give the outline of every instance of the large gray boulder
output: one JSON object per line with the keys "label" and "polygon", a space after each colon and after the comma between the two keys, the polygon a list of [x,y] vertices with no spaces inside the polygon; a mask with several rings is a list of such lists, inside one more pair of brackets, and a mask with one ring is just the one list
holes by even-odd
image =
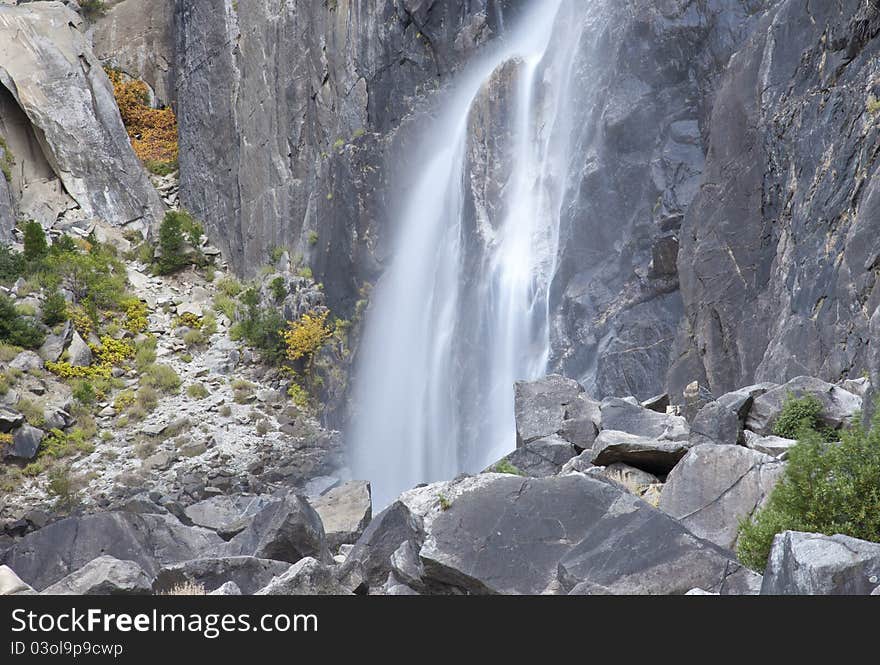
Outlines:
{"label": "large gray boulder", "polygon": [[120,512],[108,512],[63,519],[28,534],[15,543],[2,557],[2,562],[11,567],[26,582],[38,590],[44,589],[104,554],[125,561],[133,561],[152,577],[165,565],[195,558],[212,548],[220,546],[223,542],[214,532],[196,527],[187,527],[170,515]]}
{"label": "large gray boulder", "polygon": [[149,595],[151,591],[151,579],[139,565],[132,561],[123,561],[111,556],[100,556],[44,590],[43,595]]}
{"label": "large gray boulder", "polygon": [[746,429],[744,433],[745,446],[756,451],[778,458],[786,453],[797,444],[796,440],[773,436],[761,436]]}
{"label": "large gray boulder", "polygon": [[321,518],[324,529],[327,546],[331,553],[335,553],[341,545],[355,543],[367,527],[372,517],[372,509],[370,483],[363,481],[351,481],[332,489],[320,496],[308,500]]}
{"label": "large gray boulder", "polygon": [[73,367],[85,367],[91,365],[93,357],[91,349],[81,337],[78,332],[74,331],[69,346],[67,347],[68,361]]}
{"label": "large gray boulder", "polygon": [[719,401],[714,401],[704,406],[697,414],[691,424],[689,441],[692,446],[704,444],[718,444],[737,445],[742,432],[742,422],[737,412]]}
{"label": "large gray boulder", "polygon": [[27,461],[35,458],[39,450],[40,445],[47,433],[26,423],[14,432],[12,444],[6,452],[6,457],[11,459]]}
{"label": "large gray boulder", "polygon": [[815,397],[822,405],[820,417],[824,424],[835,429],[855,424],[857,415],[862,411],[862,398],[839,387],[816,378],[808,377],[799,377],[754,399],[746,423],[746,429],[764,436],[772,435],[774,426],[789,396],[800,398],[807,396]]}
{"label": "large gray boulder", "polygon": [[842,535],[827,536],[820,534],[787,531],[775,536],[765,572],[761,595],[870,595],[880,589],[880,544],[865,541]]}
{"label": "large gray boulder", "polygon": [[9,433],[24,424],[25,420],[24,415],[17,411],[8,409],[0,406],[0,433]]}
{"label": "large gray boulder", "polygon": [[[757,576],[744,570],[730,553],[692,535],[676,521],[607,481],[579,474],[539,479],[484,473],[477,477],[429,486],[402,498],[421,519],[426,535],[419,553],[424,570],[422,580],[425,584],[455,592],[478,594],[506,593],[528,594],[576,592],[682,594],[697,586],[711,591],[744,592],[754,589]],[[430,498],[440,492],[447,498],[444,504]]]}
{"label": "large gray boulder", "polygon": [[749,517],[765,503],[784,470],[784,464],[765,454],[736,445],[703,444],[693,447],[668,476],[659,503],[659,509],[678,520],[695,535],[731,550],[735,547],[740,521]]}
{"label": "large gray boulder", "polygon": [[404,542],[411,541],[422,543],[423,535],[421,522],[403,502],[397,501],[373,518],[347,557],[343,569],[357,565],[362,565],[371,588],[381,586],[386,580],[392,569],[391,556]]}
{"label": "large gray boulder", "polygon": [[220,495],[192,504],[184,509],[185,516],[194,524],[215,531],[227,541],[245,529],[256,514],[272,501],[270,497],[247,495]]}
{"label": "large gray boulder", "polygon": [[665,439],[651,438],[614,430],[603,430],[597,438],[592,451],[593,455],[592,463],[597,466],[605,466],[615,463],[625,463],[657,475],[664,475],[670,472],[686,453],[689,447],[687,440],[670,441]]}
{"label": "large gray boulder", "polygon": [[290,492],[285,497],[269,504],[256,514],[246,529],[237,535],[219,550],[226,556],[250,556],[294,563],[305,557],[313,556],[321,560],[329,560],[329,554],[326,546],[324,529],[319,515],[305,498]]}
{"label": "large gray boulder", "polygon": [[578,454],[576,447],[558,436],[549,437],[530,442],[521,446],[498,462],[490,467],[490,470],[502,472],[505,465],[512,465],[520,474],[532,477],[542,477],[554,475],[560,472],[564,465]]}
{"label": "large gray boulder", "polygon": [[57,362],[71,341],[74,330],[72,322],[68,320],[64,325],[58,334],[49,334],[38,352],[39,356],[45,361]]}
{"label": "large gray boulder", "polygon": [[164,566],[157,574],[152,585],[154,592],[161,593],[188,583],[201,586],[210,592],[220,588],[226,583],[233,581],[242,594],[251,595],[268,584],[276,577],[281,575],[290,568],[290,562],[270,560],[247,556],[213,557],[200,558]]}
{"label": "large gray boulder", "polygon": [[257,591],[255,595],[286,595],[291,596],[314,595],[351,595],[351,591],[338,582],[334,570],[330,567],[311,557],[307,557],[296,563],[285,572],[272,580],[263,588]]}
{"label": "large gray boulder", "polygon": [[542,439],[556,435],[583,450],[591,447],[598,431],[598,424],[600,416],[599,405],[586,397],[584,390],[576,381],[556,375],[551,375],[537,381],[516,383],[514,404],[518,447]]}
{"label": "large gray boulder", "polygon": [[603,430],[614,430],[642,437],[672,440],[677,441],[687,440],[689,429],[686,421],[683,417],[659,413],[642,407],[620,398],[608,398],[601,403],[601,426]]}
{"label": "large gray boulder", "polygon": [[[132,149],[115,101],[111,84],[82,31],[82,18],[58,2],[40,2],[0,7],[0,83],[26,117],[33,129],[31,133],[40,137],[39,146],[55,177],[63,183],[63,196],[72,198],[86,218],[97,217],[117,227],[139,221],[143,229],[156,222],[163,212],[162,203]],[[45,223],[51,223],[52,211],[47,211]]]}

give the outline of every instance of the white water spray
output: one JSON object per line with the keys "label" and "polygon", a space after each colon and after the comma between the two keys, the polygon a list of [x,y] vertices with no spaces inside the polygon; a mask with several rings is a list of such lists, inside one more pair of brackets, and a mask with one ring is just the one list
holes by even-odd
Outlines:
{"label": "white water spray", "polygon": [[[425,134],[431,137],[418,153],[430,156],[406,198],[398,228],[393,260],[373,292],[355,375],[354,412],[350,433],[353,474],[372,482],[374,505],[384,507],[402,491],[419,483],[451,478],[461,472],[477,472],[514,449],[513,384],[517,380],[538,378],[545,373],[550,351],[549,290],[556,269],[561,201],[565,185],[571,128],[567,126],[569,78],[580,35],[581,0],[536,0],[515,31],[505,37],[456,80],[443,107]],[[492,127],[505,128],[503,151],[505,181],[484,215],[473,213],[468,169],[474,108],[491,85],[497,85],[502,68],[514,71],[506,117],[494,119]]]}

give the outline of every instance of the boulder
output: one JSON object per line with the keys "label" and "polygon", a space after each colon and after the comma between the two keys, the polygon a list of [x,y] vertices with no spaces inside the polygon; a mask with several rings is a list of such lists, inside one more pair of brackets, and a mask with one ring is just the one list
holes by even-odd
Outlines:
{"label": "boulder", "polygon": [[746,447],[777,458],[785,453],[798,442],[795,440],[774,436],[760,436],[748,430],[744,431],[744,438]]}
{"label": "boulder", "polygon": [[560,472],[564,465],[578,454],[576,447],[558,436],[549,437],[530,442],[519,447],[489,469],[496,471],[502,471],[505,463],[514,467],[523,475],[534,477],[542,477],[554,475]]}
{"label": "boulder", "polygon": [[419,547],[411,541],[406,541],[392,554],[391,559],[392,574],[396,582],[415,590],[424,591],[424,570],[419,555]]}
{"label": "boulder", "polygon": [[253,517],[269,503],[271,499],[263,496],[243,495],[218,495],[188,506],[184,511],[186,517],[194,524],[217,532],[224,540],[228,540],[245,529]]}
{"label": "boulder", "polygon": [[585,397],[584,390],[576,381],[556,375],[551,375],[539,380],[530,382],[516,382],[515,387],[515,415],[517,430],[517,447],[555,434],[582,449],[589,448],[596,436],[599,415],[598,404]]}
{"label": "boulder", "polygon": [[234,582],[230,581],[225,583],[215,590],[208,593],[209,596],[239,596],[243,595],[241,590]]}
{"label": "boulder", "polygon": [[764,504],[784,469],[784,464],[765,454],[736,445],[703,444],[693,447],[668,476],[659,503],[660,510],[678,520],[695,535],[728,549],[734,550],[740,521],[749,517]]}
{"label": "boulder", "polygon": [[2,562],[13,568],[23,580],[38,590],[44,589],[102,555],[109,555],[121,560],[136,562],[150,577],[155,576],[161,567],[173,563],[196,558],[213,547],[220,546],[223,542],[214,532],[196,527],[187,527],[170,515],[120,512],[106,512],[60,520],[28,534],[19,540],[3,555]]}
{"label": "boulder", "polygon": [[271,582],[274,578],[283,574],[290,568],[290,563],[247,556],[236,557],[205,557],[168,565],[163,567],[156,576],[153,582],[153,592],[159,593],[188,584],[201,586],[210,591],[218,589],[228,582],[236,584],[240,594],[251,595]]}
{"label": "boulder", "polygon": [[39,356],[45,361],[57,362],[60,358],[70,342],[74,331],[72,322],[68,320],[63,327],[61,332],[57,335],[53,334],[48,335],[38,352]]}
{"label": "boulder", "polygon": [[10,362],[9,367],[24,372],[31,372],[42,369],[44,365],[42,358],[36,353],[32,351],[24,351],[20,353]]}
{"label": "boulder", "polygon": [[666,393],[664,393],[650,398],[641,402],[642,407],[662,414],[666,414],[667,410],[671,403],[670,396]]}
{"label": "boulder", "polygon": [[0,596],[23,595],[36,595],[36,591],[30,586],[21,580],[12,569],[5,565],[0,565]]}
{"label": "boulder", "polygon": [[775,536],[761,588],[761,595],[872,595],[880,588],[880,544],[873,543],[842,535],[829,536],[820,534],[786,531]]}
{"label": "boulder", "polygon": [[343,569],[358,564],[363,565],[370,587],[377,587],[383,584],[391,571],[391,556],[403,543],[410,540],[421,544],[423,535],[419,521],[402,501],[396,501],[373,519],[347,556]]}
{"label": "boulder", "polygon": [[139,565],[132,561],[123,561],[111,556],[100,556],[44,590],[43,595],[72,595],[83,596],[106,595],[149,595],[151,591],[151,579]]}
{"label": "boulder", "polygon": [[774,426],[789,396],[800,398],[811,395],[822,403],[820,417],[825,425],[837,429],[855,424],[857,415],[862,411],[862,398],[837,386],[815,378],[807,377],[798,377],[779,387],[767,392],[754,400],[746,422],[746,429],[764,436],[772,435]]}
{"label": "boulder", "polygon": [[594,454],[592,450],[587,450],[565,463],[557,475],[572,473],[586,473],[593,469],[597,469],[602,467],[595,467],[592,461]]}
{"label": "boulder", "polygon": [[601,403],[601,424],[603,430],[613,430],[641,437],[670,440],[675,441],[688,440],[688,427],[687,422],[683,417],[659,413],[642,407],[620,398],[608,398]]}
{"label": "boulder", "polygon": [[[422,583],[453,592],[474,594],[598,593],[622,593],[683,594],[695,587],[726,593],[751,589],[757,576],[742,568],[730,553],[689,533],[679,523],[607,481],[581,474],[536,479],[494,474],[425,487],[417,495],[425,498],[441,490],[450,499],[421,516],[426,535],[419,553],[423,568]],[[420,512],[412,497],[401,497],[410,501],[414,514]]]}
{"label": "boulder", "polygon": [[708,404],[699,411],[691,424],[689,441],[692,446],[707,444],[718,444],[737,445],[742,431],[742,423],[736,411],[715,400]]}
{"label": "boulder", "polygon": [[6,451],[6,457],[11,459],[27,461],[35,458],[39,450],[40,445],[47,433],[26,423],[13,433],[13,439],[11,447]]}
{"label": "boulder", "polygon": [[307,557],[289,567],[287,571],[274,579],[263,588],[257,591],[255,595],[287,595],[291,596],[312,595],[348,595],[352,593],[338,582],[332,568],[311,557]]}
{"label": "boulder", "polygon": [[372,509],[370,483],[363,481],[351,481],[331,489],[321,496],[308,500],[318,514],[323,524],[327,546],[330,552],[336,552],[342,544],[354,544],[363,533],[372,518]]}
{"label": "boulder", "polygon": [[69,364],[76,367],[83,367],[91,365],[92,361],[92,352],[90,348],[78,333],[74,330],[69,346],[67,347],[68,359]]}
{"label": "boulder", "polygon": [[871,383],[869,378],[865,377],[863,377],[856,379],[849,379],[844,381],[840,384],[843,389],[864,399],[871,392]]}
{"label": "boulder", "polygon": [[754,399],[774,389],[779,387],[779,384],[766,382],[748,386],[725,394],[717,399],[717,403],[735,412],[738,416],[743,423],[747,417]]}
{"label": "boulder", "polygon": [[664,475],[670,472],[687,452],[689,445],[686,440],[673,441],[636,435],[620,431],[604,430],[598,436],[594,445],[592,463],[597,466],[607,466],[614,463],[622,462],[657,475]]}
{"label": "boulder", "polygon": [[226,556],[250,556],[294,563],[305,557],[313,556],[325,561],[330,559],[325,540],[324,530],[320,517],[305,498],[293,493],[289,493],[281,499],[270,503],[254,516],[247,528],[233,538],[222,550]]}
{"label": "boulder", "polygon": [[25,420],[24,415],[16,411],[1,407],[0,407],[0,433],[9,433],[24,424]]}

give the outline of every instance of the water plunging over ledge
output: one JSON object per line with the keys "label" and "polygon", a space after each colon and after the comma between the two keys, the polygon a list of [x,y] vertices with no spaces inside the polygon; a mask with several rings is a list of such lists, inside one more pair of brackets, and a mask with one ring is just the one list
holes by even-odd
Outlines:
{"label": "water plunging over ledge", "polygon": [[[374,505],[384,507],[403,491],[419,483],[451,478],[461,472],[477,472],[514,449],[513,384],[517,380],[538,378],[545,373],[550,353],[549,292],[557,263],[561,199],[565,185],[571,131],[566,110],[572,66],[582,32],[584,0],[536,0],[512,32],[499,38],[452,83],[436,118],[430,121],[417,154],[429,156],[405,199],[397,225],[393,259],[375,289],[367,317],[354,380],[354,415],[349,432],[354,476],[372,481]],[[496,187],[481,188],[480,178],[491,172],[501,174]],[[474,187],[490,192],[475,202]]]}

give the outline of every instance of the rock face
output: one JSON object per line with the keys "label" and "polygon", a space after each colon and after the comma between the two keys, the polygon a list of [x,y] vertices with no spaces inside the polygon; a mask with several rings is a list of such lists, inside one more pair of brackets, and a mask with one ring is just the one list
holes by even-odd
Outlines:
{"label": "rock face", "polygon": [[160,566],[196,558],[223,542],[215,533],[200,528],[186,527],[169,515],[112,512],[63,519],[27,535],[12,546],[2,557],[3,562],[17,572],[22,579],[38,590],[44,589],[104,554],[136,563],[150,576],[155,576]]}
{"label": "rock face", "polygon": [[725,551],[688,533],[681,525],[637,498],[602,480],[581,475],[542,479],[527,479],[487,474],[474,481],[450,502],[449,508],[424,521],[427,535],[420,552],[425,582],[471,593],[614,593],[684,593],[697,586],[710,590],[745,589],[755,576],[745,571]]}
{"label": "rock face", "polygon": [[709,148],[701,189],[684,217],[679,258],[681,290],[686,312],[685,328],[676,348],[681,359],[670,377],[677,387],[685,383],[678,378],[705,372],[706,383],[715,394],[752,380],[778,380],[808,374],[834,381],[878,368],[868,354],[880,293],[876,278],[877,258],[880,254],[880,227],[877,164],[864,158],[880,141],[880,131],[867,100],[874,96],[880,21],[877,4],[851,0],[808,7],[797,0],[773,2],[724,74],[705,133]]}
{"label": "rock face", "polygon": [[93,560],[80,569],[65,577],[42,592],[46,595],[149,595],[151,591],[151,579],[137,563],[130,561],[121,561],[111,556],[102,556]]}
{"label": "rock face", "polygon": [[782,473],[784,465],[768,455],[736,445],[703,444],[693,447],[669,475],[659,502],[659,509],[676,519],[696,536],[731,550],[735,548],[740,520],[747,518],[763,505]]}
{"label": "rock face", "polygon": [[109,7],[105,15],[96,22],[92,37],[95,56],[105,64],[142,80],[149,85],[158,104],[169,105],[174,99],[173,65],[174,61],[173,16],[174,0],[153,0],[146,2],[139,0],[123,0]]}
{"label": "rock face", "polygon": [[774,539],[761,591],[761,595],[870,595],[880,589],[880,544],[872,543],[841,535],[832,536],[788,531],[777,535]]}
{"label": "rock face", "polygon": [[[14,172],[12,183],[20,212],[48,224],[69,208],[77,207],[86,219],[97,217],[113,225],[139,224],[143,229],[151,225],[161,216],[162,204],[131,148],[114,99],[111,84],[79,28],[83,24],[81,18],[59,2],[42,2],[0,7],[0,94],[3,98],[0,108],[0,130],[22,167]],[[9,124],[24,115],[24,126]]]}

